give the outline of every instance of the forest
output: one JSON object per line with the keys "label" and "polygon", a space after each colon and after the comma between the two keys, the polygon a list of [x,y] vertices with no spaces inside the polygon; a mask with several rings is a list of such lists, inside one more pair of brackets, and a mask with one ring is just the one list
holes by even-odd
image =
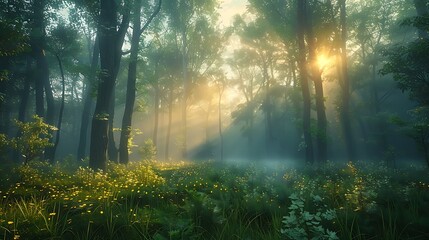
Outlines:
{"label": "forest", "polygon": [[0,238],[5,239],[304,239],[429,239],[429,0],[70,0],[0,0]]}

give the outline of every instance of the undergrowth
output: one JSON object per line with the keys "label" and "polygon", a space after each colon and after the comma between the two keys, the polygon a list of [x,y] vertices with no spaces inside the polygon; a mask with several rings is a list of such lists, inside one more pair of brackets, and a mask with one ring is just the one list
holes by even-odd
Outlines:
{"label": "undergrowth", "polygon": [[127,167],[109,162],[107,172],[95,172],[75,162],[68,160],[53,166],[43,162],[32,161],[27,165],[9,167],[1,171],[4,175],[0,191],[0,238],[5,239],[429,239],[429,174],[425,169],[409,168],[398,170],[375,164],[351,163],[344,165],[336,165],[329,163],[322,167],[288,168],[282,165],[272,169],[259,164],[238,165],[209,162],[192,163],[188,162],[167,163],[147,162],[130,163]]}

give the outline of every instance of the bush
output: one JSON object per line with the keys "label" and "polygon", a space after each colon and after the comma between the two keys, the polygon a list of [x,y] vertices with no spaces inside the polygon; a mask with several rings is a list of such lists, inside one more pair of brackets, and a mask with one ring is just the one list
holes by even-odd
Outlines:
{"label": "bush", "polygon": [[143,145],[139,150],[139,152],[144,160],[152,160],[156,158],[157,152],[156,146],[154,144],[152,140],[153,139],[149,139],[145,141]]}
{"label": "bush", "polygon": [[21,153],[24,158],[24,163],[26,164],[30,161],[36,158],[41,156],[44,152],[44,148],[53,146],[53,144],[49,141],[52,137],[51,131],[56,130],[54,126],[44,123],[43,118],[33,115],[33,122],[21,122],[15,119],[15,123],[19,130],[19,137],[13,138],[9,141],[11,147],[17,150]]}

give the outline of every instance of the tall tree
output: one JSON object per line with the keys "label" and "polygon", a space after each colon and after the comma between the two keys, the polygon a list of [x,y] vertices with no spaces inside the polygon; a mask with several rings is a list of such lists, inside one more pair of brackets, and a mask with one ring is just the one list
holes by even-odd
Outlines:
{"label": "tall tree", "polygon": [[316,98],[317,125],[316,139],[317,143],[317,158],[320,163],[325,163],[327,160],[327,120],[325,110],[323,85],[322,80],[322,72],[320,67],[317,61],[318,57],[316,51],[318,42],[313,32],[314,20],[314,4],[312,8],[307,9],[307,19],[305,24],[306,26],[307,43],[309,55],[308,60],[312,79],[314,83]]}
{"label": "tall tree", "polygon": [[122,53],[122,46],[126,32],[128,27],[129,19],[127,12],[123,14],[122,21],[119,26],[117,22],[119,2],[114,0],[105,0],[100,2],[100,12],[98,29],[100,49],[100,64],[101,72],[98,84],[97,99],[94,115],[92,121],[90,159],[89,166],[93,169],[97,169],[106,170],[107,156],[109,122],[109,108],[111,103],[118,69]]}
{"label": "tall tree", "polygon": [[99,62],[99,46],[98,33],[94,42],[92,53],[90,56],[90,69],[87,78],[87,83],[84,92],[83,100],[84,104],[82,111],[81,120],[81,124],[79,136],[79,140],[77,154],[77,160],[79,161],[85,158],[87,145],[88,130],[91,113],[91,109],[93,105],[93,96],[96,74],[98,68]]}
{"label": "tall tree", "polygon": [[131,125],[135,99],[136,89],[137,68],[140,39],[141,34],[146,30],[150,23],[153,19],[159,12],[161,8],[162,0],[159,0],[156,8],[142,28],[141,25],[141,16],[142,0],[136,0],[134,4],[135,13],[134,11],[133,30],[131,44],[130,56],[130,60],[128,68],[128,73],[127,90],[125,108],[122,123],[121,135],[119,149],[119,157],[120,163],[125,164],[129,162],[129,145],[128,147],[131,131]]}
{"label": "tall tree", "polygon": [[58,63],[61,79],[61,99],[58,120],[56,127],[57,127],[55,139],[54,143],[51,149],[50,149],[48,158],[52,164],[53,162],[54,164],[56,151],[60,140],[60,136],[64,112],[65,104],[65,91],[66,86],[65,79],[65,75],[63,65],[63,60],[69,58],[73,58],[73,54],[80,52],[80,46],[77,41],[78,39],[78,32],[69,26],[65,26],[64,24],[59,24],[57,27],[51,30],[49,42],[49,50],[55,57]]}
{"label": "tall tree", "polygon": [[303,122],[304,142],[305,146],[304,146],[306,158],[306,162],[312,164],[314,161],[313,144],[312,140],[311,125],[311,102],[308,78],[305,41],[305,31],[307,24],[307,18],[306,14],[308,11],[308,4],[307,0],[297,1],[297,37],[299,54],[298,59],[298,64],[300,76],[300,80],[301,90],[303,98]]}
{"label": "tall tree", "polygon": [[[47,0],[33,1],[32,24],[30,38],[30,42],[32,50],[32,54],[36,62],[36,78],[35,82],[36,108],[36,114],[41,117],[45,117],[46,122],[51,125],[54,125],[54,99],[51,85],[49,77],[49,66],[46,54],[46,25],[45,12],[47,9]],[[49,159],[52,158],[52,147],[48,147],[45,151],[45,158]],[[44,96],[46,98],[47,107],[45,115],[44,101]],[[52,138],[49,139],[52,143]]]}
{"label": "tall tree", "polygon": [[340,111],[341,120],[343,128],[344,138],[346,146],[348,157],[350,161],[356,161],[356,153],[354,140],[351,123],[350,110],[350,82],[348,73],[347,46],[347,27],[346,0],[339,0],[340,12],[340,20],[341,38],[340,45],[341,67],[340,84],[342,92],[341,93],[342,99]]}

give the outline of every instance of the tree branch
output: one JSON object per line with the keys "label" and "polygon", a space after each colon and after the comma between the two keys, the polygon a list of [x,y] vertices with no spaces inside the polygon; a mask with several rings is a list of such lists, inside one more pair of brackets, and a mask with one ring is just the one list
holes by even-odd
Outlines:
{"label": "tree branch", "polygon": [[149,25],[155,17],[160,11],[161,10],[162,0],[159,0],[158,4],[156,8],[147,21],[141,29],[139,33],[140,35],[147,29]]}

